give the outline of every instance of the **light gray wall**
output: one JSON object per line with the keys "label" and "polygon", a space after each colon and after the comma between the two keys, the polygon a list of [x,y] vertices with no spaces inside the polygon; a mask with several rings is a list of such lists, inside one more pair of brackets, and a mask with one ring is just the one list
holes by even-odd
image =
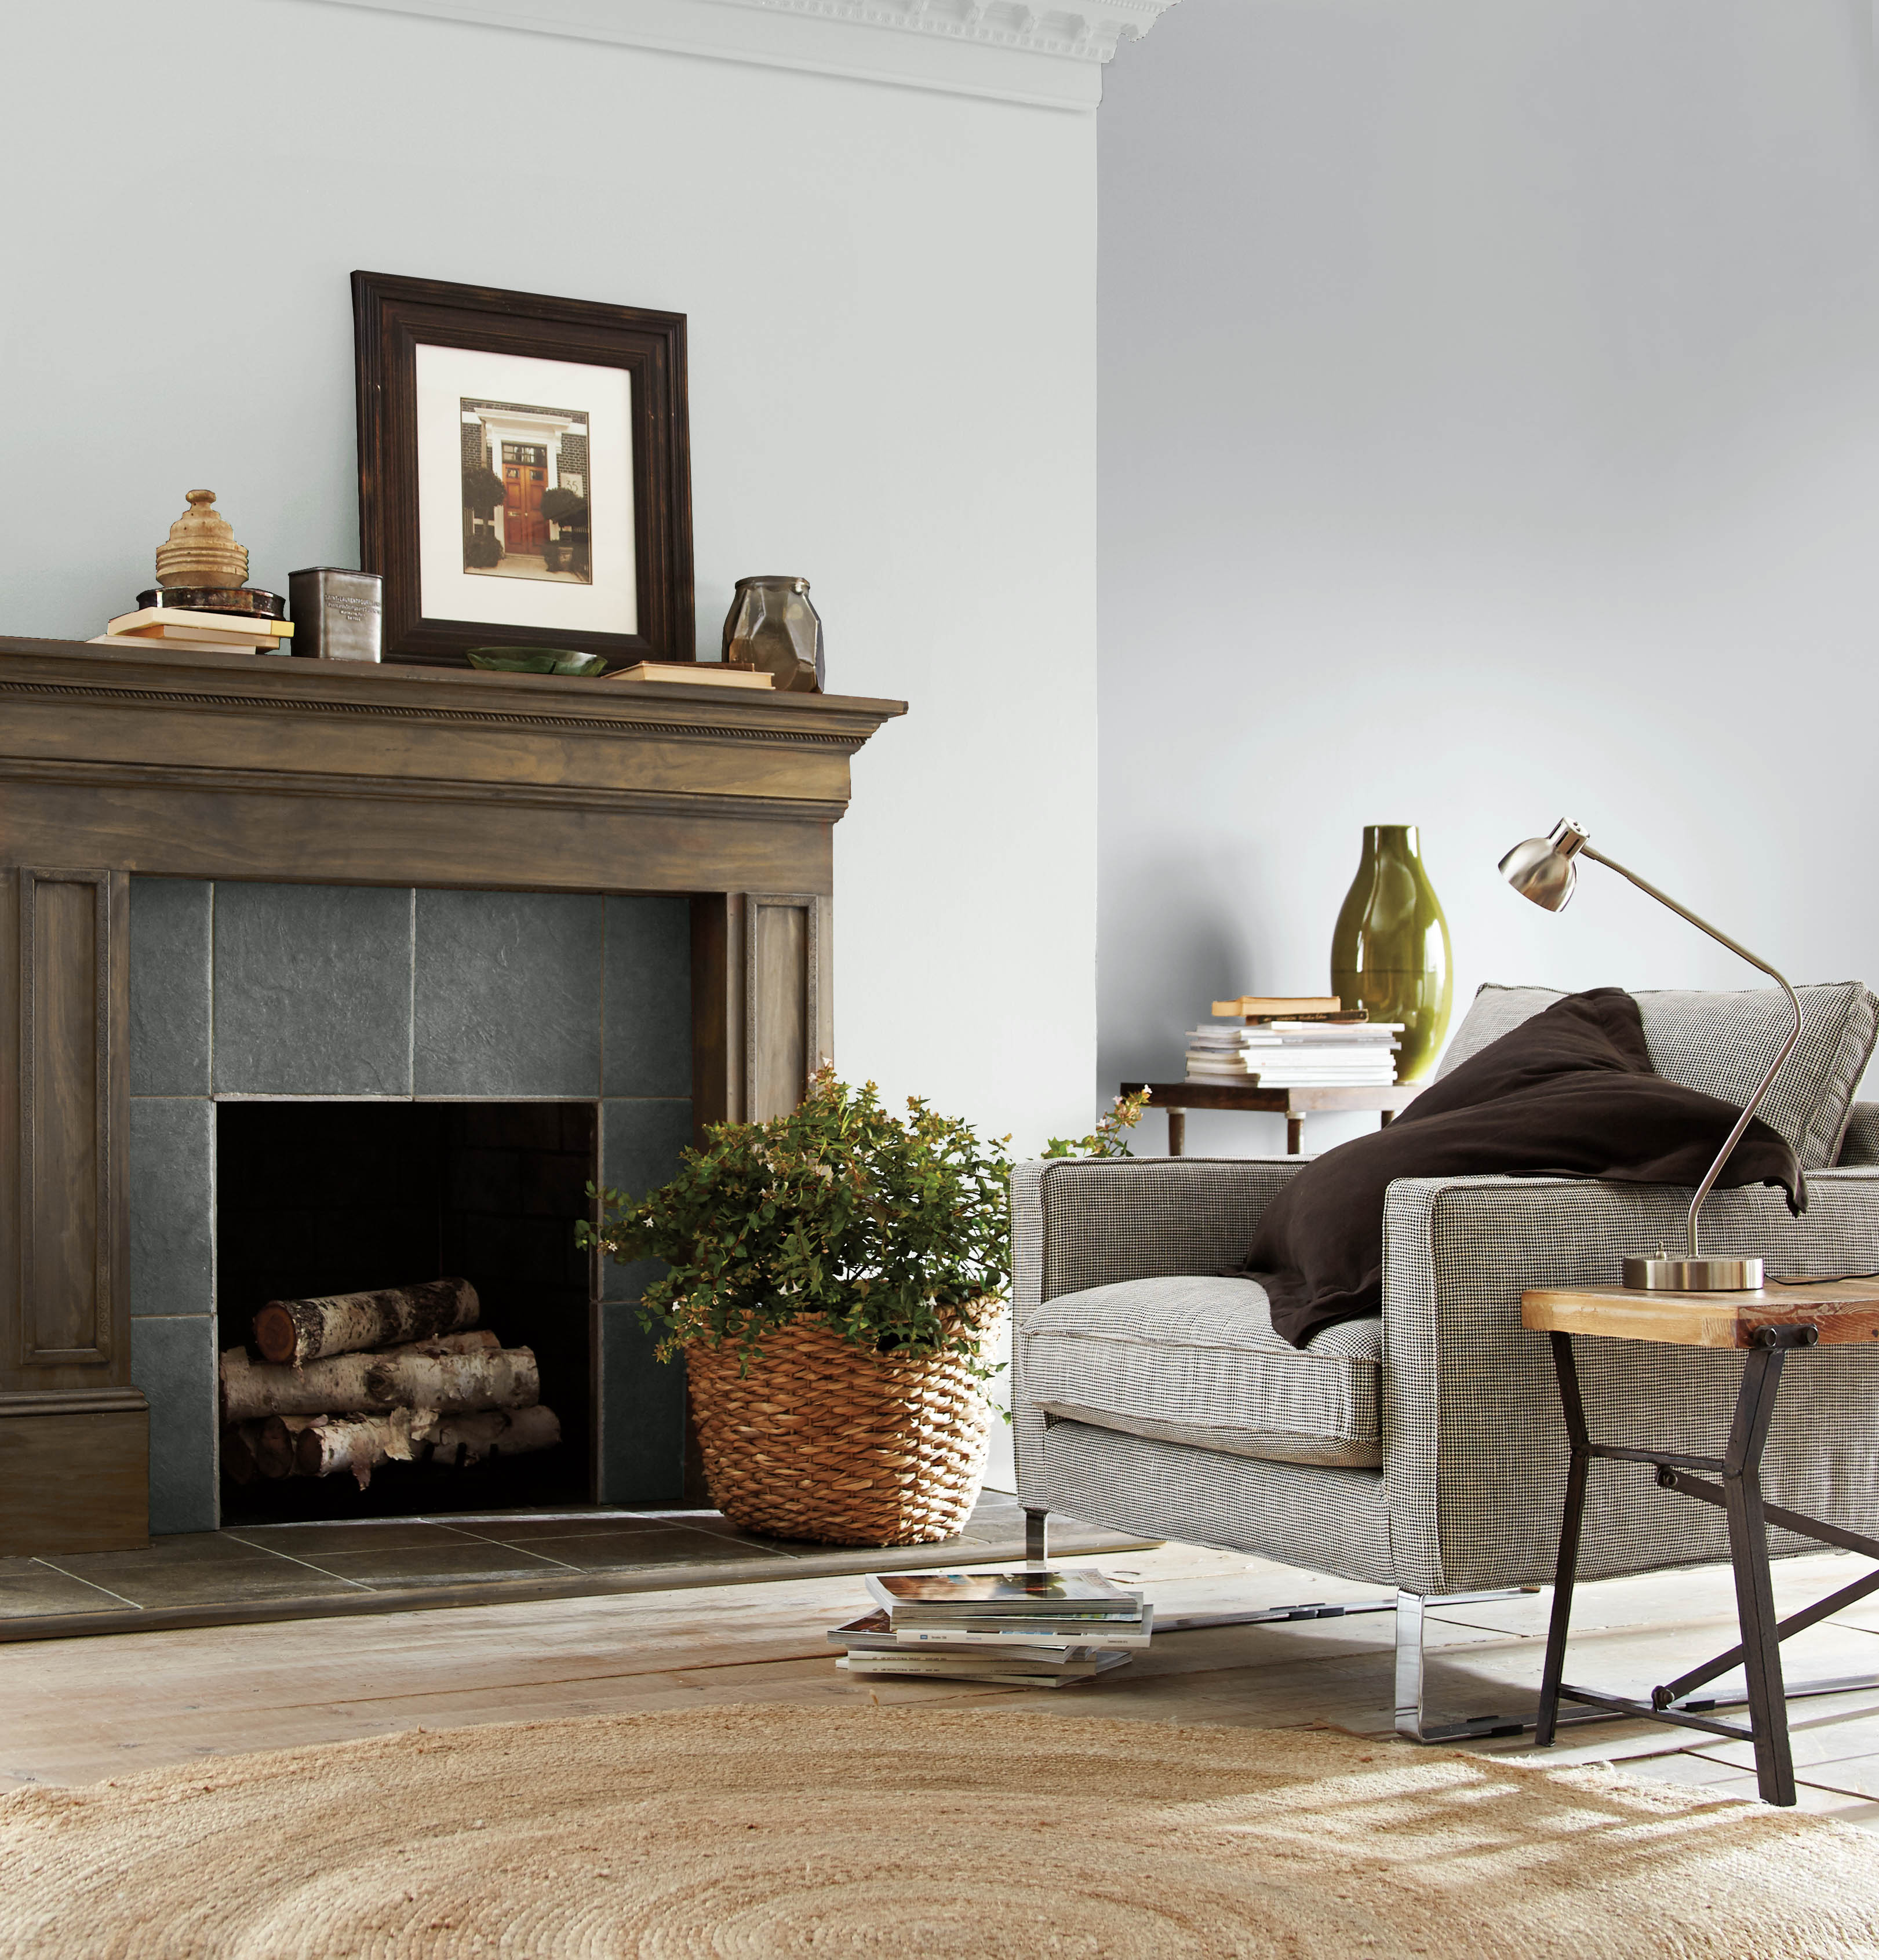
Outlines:
{"label": "light gray wall", "polygon": [[[0,632],[86,637],[132,603],[189,486],[214,487],[262,584],[278,588],[296,566],[357,562],[352,271],[358,268],[683,312],[688,318],[699,642],[713,657],[735,578],[779,569],[807,576],[826,624],[831,689],[912,703],[855,760],[854,807],[836,831],[836,1023],[843,1070],[1036,1144],[1084,1120],[1095,1029],[1094,116],[307,0],[73,0],[8,10],[8,103],[0,143],[10,192],[0,211],[0,450],[12,474],[0,562]],[[1048,880],[1011,841],[1064,824]]]}
{"label": "light gray wall", "polygon": [[[1095,116],[311,0],[72,0],[9,11],[5,46],[14,77],[0,143],[0,444],[13,479],[0,561],[0,632],[84,638],[132,603],[189,487],[216,488],[259,584],[278,588],[295,567],[358,562],[351,272],[357,268],[683,312],[688,318],[699,640],[712,657],[736,578],[779,569],[807,576],[826,625],[830,689],[911,702],[854,760],[854,805],[836,832],[835,1059],[851,1080],[877,1080],[893,1107],[914,1093],[1025,1151],[1085,1128],[1096,1019]],[[994,1477],[1010,1475],[1002,1427]]]}
{"label": "light gray wall", "polygon": [[[1110,72],[1100,121],[1100,1084],[1178,1068],[1180,1034],[1221,991],[1323,989],[1331,928],[1367,822],[1416,822],[1457,941],[1457,1013],[1479,980],[1737,986],[1747,969],[1595,867],[1563,918],[1522,906],[1494,873],[1502,851],[1561,816],[1800,978],[1879,978],[1879,908],[1867,873],[1879,611],[1879,98],[1865,0],[1184,0]],[[1282,1149],[1275,1118],[1191,1118],[1191,1150]],[[1356,1119],[1321,1120],[1320,1144],[1353,1133]]]}

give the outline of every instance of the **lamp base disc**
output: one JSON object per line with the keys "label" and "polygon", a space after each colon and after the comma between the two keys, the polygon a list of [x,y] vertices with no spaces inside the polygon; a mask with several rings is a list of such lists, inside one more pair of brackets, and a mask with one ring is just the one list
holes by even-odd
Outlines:
{"label": "lamp base disc", "polygon": [[1623,1284],[1627,1290],[1707,1293],[1756,1290],[1764,1284],[1764,1261],[1760,1258],[1673,1258],[1655,1257],[1626,1257],[1623,1262]]}

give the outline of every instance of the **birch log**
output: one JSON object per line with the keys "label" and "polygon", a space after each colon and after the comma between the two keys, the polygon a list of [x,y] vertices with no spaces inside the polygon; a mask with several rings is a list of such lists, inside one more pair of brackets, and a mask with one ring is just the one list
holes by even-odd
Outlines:
{"label": "birch log", "polygon": [[[374,1367],[416,1359],[473,1359],[498,1351],[498,1337],[489,1329],[478,1329],[374,1354],[349,1354],[310,1363],[304,1367],[253,1363],[244,1347],[224,1351],[220,1367],[225,1420],[233,1422],[270,1416],[330,1413],[381,1413],[395,1405],[419,1406],[423,1398],[411,1393],[394,1393],[376,1401],[368,1386],[368,1374]],[[501,1405],[498,1400],[468,1406]]]}
{"label": "birch log", "polygon": [[435,1354],[410,1351],[373,1357],[365,1374],[366,1401],[355,1406],[370,1411],[406,1406],[451,1414],[493,1409],[520,1409],[540,1402],[540,1378],[536,1356],[527,1347],[470,1354]]}
{"label": "birch log", "polygon": [[260,1473],[255,1454],[260,1425],[253,1421],[225,1424],[221,1441],[221,1466],[224,1472],[235,1484],[244,1486],[253,1481]]}
{"label": "birch log", "polygon": [[296,1475],[298,1437],[301,1431],[323,1420],[315,1414],[271,1414],[259,1424],[253,1450],[256,1468],[262,1476],[270,1478],[282,1478]]}
{"label": "birch log", "polygon": [[492,1455],[508,1455],[542,1450],[556,1446],[561,1440],[560,1423],[551,1408],[540,1404],[511,1411],[497,1410],[441,1418],[432,1440],[432,1459],[472,1464]]}
{"label": "birch log", "polygon": [[362,1491],[369,1485],[373,1468],[384,1460],[411,1461],[414,1443],[432,1439],[438,1424],[431,1412],[400,1408],[383,1415],[316,1418],[300,1430],[295,1443],[298,1474],[317,1477],[349,1469]]}
{"label": "birch log", "polygon": [[475,1287],[464,1278],[445,1279],[377,1291],[269,1302],[256,1314],[253,1324],[256,1344],[266,1361],[300,1365],[321,1357],[423,1340],[476,1325],[480,1308]]}

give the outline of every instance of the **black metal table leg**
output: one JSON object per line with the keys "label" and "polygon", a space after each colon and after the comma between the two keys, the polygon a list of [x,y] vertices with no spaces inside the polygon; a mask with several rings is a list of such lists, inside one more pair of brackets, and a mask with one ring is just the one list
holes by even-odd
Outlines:
{"label": "black metal table leg", "polygon": [[[1759,1329],[1745,1363],[1725,1453],[1721,1459],[1594,1442],[1589,1437],[1571,1336],[1554,1329],[1549,1335],[1572,1454],[1561,1526],[1554,1596],[1536,1729],[1538,1746],[1554,1740],[1561,1699],[1705,1731],[1752,1744],[1760,1796],[1770,1806],[1791,1806],[1797,1802],[1779,1643],[1840,1605],[1879,1588],[1879,1577],[1857,1582],[1782,1625],[1775,1614],[1767,1539],[1769,1522],[1879,1558],[1879,1540],[1764,1503],[1759,1479],[1787,1349],[1817,1343],[1817,1329],[1786,1324]],[[1654,1691],[1650,1705],[1566,1684],[1563,1673],[1590,1465],[1595,1458],[1654,1465],[1660,1488],[1721,1507],[1727,1519],[1740,1637],[1740,1647]],[[1746,1729],[1675,1704],[1680,1694],[1725,1671],[1740,1658],[1750,1723]],[[1720,1481],[1705,1483],[1696,1472],[1708,1472]]]}
{"label": "black metal table leg", "polygon": [[1549,1747],[1555,1738],[1591,1456],[1589,1441],[1570,1335],[1553,1331],[1549,1339],[1571,1447],[1570,1467],[1562,1516],[1550,1620],[1536,1729],[1536,1746]]}
{"label": "black metal table leg", "polygon": [[1748,1357],[1724,1461],[1723,1484],[1758,1787],[1764,1802],[1791,1807],[1796,1801],[1779,1645],[1759,1472],[1773,1412],[1785,1354],[1781,1347],[1758,1347]]}

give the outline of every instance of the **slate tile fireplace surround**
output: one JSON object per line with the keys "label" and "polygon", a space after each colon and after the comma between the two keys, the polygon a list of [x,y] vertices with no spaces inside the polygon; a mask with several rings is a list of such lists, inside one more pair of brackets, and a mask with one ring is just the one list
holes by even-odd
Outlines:
{"label": "slate tile fireplace surround", "polygon": [[[336,1157],[431,1162],[439,1247],[472,1230],[553,1248],[574,1161],[591,1150],[602,1182],[647,1188],[703,1125],[790,1107],[817,1056],[831,1054],[832,828],[847,807],[850,756],[904,705],[852,697],[754,695],[682,682],[627,687],[571,679],[0,639],[0,1555],[119,1550],[216,1522],[215,1357],[244,1303],[218,1298],[218,1272],[251,1289],[301,1233],[311,1272],[332,1252],[319,1210],[240,1183],[250,1241],[217,1215],[217,1163],[305,1148],[301,1111]],[[553,1334],[577,1444],[562,1468],[607,1503],[670,1501],[682,1437],[678,1373],[650,1368],[630,1310],[632,1274],[544,1268],[544,1287],[591,1287],[586,1368],[564,1318]],[[515,1199],[451,1197],[469,1151]],[[501,1307],[506,1341],[530,1338],[515,1291]]]}
{"label": "slate tile fireplace surround", "polygon": [[[664,1180],[693,1134],[689,899],[258,883],[135,878],[130,883],[129,1210],[132,1377],[150,1401],[150,1526],[154,1533],[215,1529],[234,1492],[218,1490],[215,1370],[218,1351],[247,1337],[247,1318],[272,1292],[347,1290],[433,1278],[447,1252],[459,1252],[505,1345],[534,1344],[544,1367],[543,1397],[562,1418],[565,1441],[544,1500],[669,1504],[683,1496],[683,1411],[680,1373],[654,1363],[632,1311],[633,1274],[578,1254],[572,1242],[584,1179],[640,1191]],[[528,1233],[525,1258],[500,1242],[426,1245],[410,1194],[395,1208],[376,1201],[371,1183],[495,1160],[526,1147],[527,1107],[548,1122],[545,1161],[559,1160],[563,1118],[584,1118],[588,1159],[568,1210],[535,1217],[518,1192],[507,1231]],[[242,1146],[293,1153],[297,1118],[311,1150],[294,1179],[333,1188],[327,1212],[252,1219],[248,1243],[228,1237],[242,1221],[218,1214],[221,1160],[232,1150],[244,1191],[258,1176]],[[255,1488],[249,1500],[284,1500],[274,1515],[359,1515],[357,1489],[348,1478]],[[556,1369],[554,1294],[572,1278],[592,1302],[591,1359]],[[380,1478],[381,1495],[409,1484],[426,1510],[501,1502],[483,1473],[422,1483],[393,1470]],[[416,1118],[451,1111],[481,1118],[475,1148]],[[351,1245],[332,1243],[350,1211],[368,1230]],[[496,1150],[495,1123],[514,1105],[511,1150]],[[354,1158],[367,1182],[355,1191],[338,1159]]]}

